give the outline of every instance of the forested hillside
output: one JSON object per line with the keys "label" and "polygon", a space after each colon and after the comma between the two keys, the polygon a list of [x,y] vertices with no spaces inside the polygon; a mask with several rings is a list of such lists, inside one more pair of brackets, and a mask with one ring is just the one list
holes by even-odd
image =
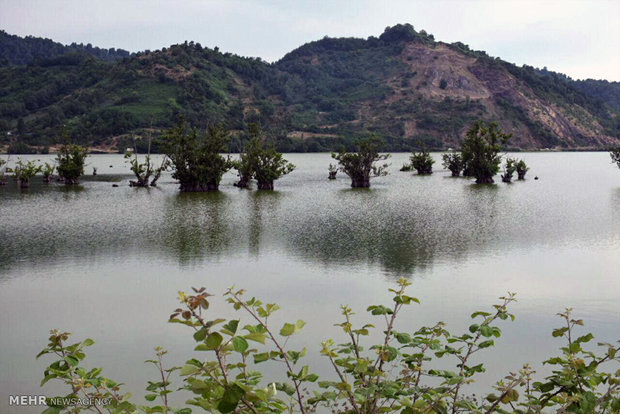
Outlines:
{"label": "forested hillside", "polygon": [[408,150],[423,143],[433,150],[456,146],[469,125],[476,119],[498,120],[504,130],[515,134],[509,145],[514,149],[573,148],[604,148],[620,144],[620,88],[617,82],[597,81],[575,81],[563,75],[527,66],[519,67],[460,43],[448,44],[435,41],[432,35],[415,31],[411,25],[398,25],[387,29],[379,36],[366,39],[344,38],[326,38],[303,45],[272,65],[256,58],[245,58],[190,42],[155,51],[126,56],[124,51],[101,49],[71,46],[64,51],[48,40],[31,38],[21,39],[26,46],[12,48],[16,50],[41,50],[46,43],[50,49],[48,56],[9,52],[0,44],[0,56],[13,56],[0,69],[0,130],[5,144],[13,151],[43,150],[59,141],[62,134],[101,151],[120,151],[130,143],[132,134],[158,133],[173,124],[180,113],[200,129],[210,123],[221,123],[232,132],[231,151],[238,151],[243,144],[247,122],[258,121],[281,151],[326,151],[342,145],[350,147],[356,138],[374,133],[384,140],[386,151]]}
{"label": "forested hillside", "polygon": [[25,65],[40,60],[54,58],[72,52],[80,52],[88,54],[105,61],[110,61],[130,56],[129,52],[125,50],[112,48],[106,49],[94,47],[90,44],[81,44],[73,43],[69,45],[65,45],[51,40],[29,36],[22,38],[18,36],[9,34],[0,29],[0,65]]}

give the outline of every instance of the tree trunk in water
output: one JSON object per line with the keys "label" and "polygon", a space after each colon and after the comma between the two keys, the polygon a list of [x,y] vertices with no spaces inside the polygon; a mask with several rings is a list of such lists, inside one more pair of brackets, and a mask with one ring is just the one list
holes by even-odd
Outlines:
{"label": "tree trunk in water", "polygon": [[181,183],[180,188],[181,192],[200,192],[217,191],[219,188],[219,184],[214,183],[200,184],[196,183],[186,184]]}
{"label": "tree trunk in water", "polygon": [[494,181],[492,177],[479,177],[476,179],[476,183],[479,184],[489,184],[494,183]]}
{"label": "tree trunk in water", "polygon": [[20,188],[28,188],[29,186],[29,180],[20,180]]}
{"label": "tree trunk in water", "polygon": [[258,189],[261,190],[273,190],[274,188],[274,186],[273,181],[267,181],[263,182],[259,181],[258,184]]}
{"label": "tree trunk in water", "polygon": [[456,170],[455,171],[451,171],[452,177],[459,177],[460,175],[460,171]]}
{"label": "tree trunk in water", "polygon": [[502,182],[509,183],[511,182],[512,176],[506,175],[501,175],[502,181]]}
{"label": "tree trunk in water", "polygon": [[332,180],[337,178],[336,177],[337,172],[335,171],[330,171],[329,174],[328,179]]}
{"label": "tree trunk in water", "polygon": [[354,188],[369,188],[370,186],[370,179],[368,178],[364,178],[360,179],[352,178],[352,182],[351,187]]}
{"label": "tree trunk in water", "polygon": [[49,176],[45,177],[43,177],[43,182],[46,183],[50,183],[51,181],[51,177]]}
{"label": "tree trunk in water", "polygon": [[79,184],[79,180],[78,178],[72,179],[68,178],[64,178],[64,183],[67,185],[74,185]]}
{"label": "tree trunk in water", "polygon": [[241,188],[247,188],[249,184],[249,179],[245,177],[241,177],[239,181],[235,183],[234,182],[234,186]]}
{"label": "tree trunk in water", "polygon": [[525,174],[527,173],[523,172],[518,172],[518,180],[524,180]]}

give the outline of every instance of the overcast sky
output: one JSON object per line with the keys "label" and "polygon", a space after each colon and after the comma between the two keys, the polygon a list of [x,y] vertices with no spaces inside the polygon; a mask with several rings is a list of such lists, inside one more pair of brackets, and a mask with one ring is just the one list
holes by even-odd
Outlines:
{"label": "overcast sky", "polygon": [[326,35],[332,37],[359,37],[378,36],[386,27],[399,23],[410,23],[418,30],[424,29],[438,40],[448,42],[461,41],[476,49],[518,64],[527,64],[564,73],[576,79],[590,78],[620,81],[620,0],[558,1],[532,0],[393,0],[389,1],[221,0],[0,0],[0,28],[12,34],[42,36],[64,43],[81,42],[107,48],[114,47],[135,51],[160,48],[188,40],[245,56],[257,56],[269,61],[276,61],[289,51],[306,42],[319,39]]}

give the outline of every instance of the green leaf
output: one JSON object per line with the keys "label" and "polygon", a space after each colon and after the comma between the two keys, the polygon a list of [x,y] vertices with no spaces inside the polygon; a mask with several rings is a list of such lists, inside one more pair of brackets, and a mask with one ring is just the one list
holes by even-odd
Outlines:
{"label": "green leaf", "polygon": [[94,344],[95,343],[93,339],[88,338],[84,340],[82,344],[83,344],[84,347],[90,346]]}
{"label": "green leaf", "polygon": [[280,335],[285,336],[290,336],[299,331],[305,324],[305,322],[301,320],[298,320],[295,324],[287,323],[286,322],[280,331]]}
{"label": "green leaf", "polygon": [[491,337],[493,334],[493,329],[490,327],[486,325],[482,325],[479,329],[482,336],[487,337]]}
{"label": "green leaf", "polygon": [[147,394],[149,395],[145,395],[145,399],[148,401],[154,401],[157,397],[157,395],[155,394]]}
{"label": "green leaf", "polygon": [[199,371],[199,368],[193,365],[184,365],[181,369],[179,373],[180,376],[186,376],[191,375]]}
{"label": "green leaf", "polygon": [[214,350],[218,348],[222,342],[223,338],[219,333],[215,332],[214,332],[208,335],[205,343],[208,350]]}
{"label": "green leaf", "polygon": [[261,344],[265,344],[265,334],[263,333],[254,332],[244,335],[244,337],[248,340],[250,340],[261,343]]}
{"label": "green leaf", "polygon": [[207,332],[208,331],[204,328],[201,328],[201,329],[195,332],[193,336],[195,340],[199,342],[205,339]]}
{"label": "green leaf", "polygon": [[396,333],[396,336],[395,334],[397,341],[401,344],[406,344],[410,342],[411,342],[411,338],[409,334],[405,333]]}
{"label": "green leaf", "polygon": [[239,324],[239,320],[230,320],[227,324],[223,325],[223,328],[227,331],[226,333],[230,335],[234,335],[236,332]]}
{"label": "green leaf", "polygon": [[486,348],[494,345],[494,341],[492,340],[488,340],[481,342],[479,345],[478,344],[479,348]]}
{"label": "green leaf", "polygon": [[254,363],[258,363],[263,362],[269,360],[269,353],[256,353],[258,354],[254,354]]}
{"label": "green leaf", "polygon": [[245,393],[243,389],[236,384],[231,385],[226,387],[223,395],[217,407],[220,412],[224,413],[228,413],[234,411],[238,404],[238,403]]}
{"label": "green leaf", "polygon": [[249,345],[245,338],[241,337],[234,337],[232,341],[235,352],[236,351],[240,353],[243,353],[248,349]]}

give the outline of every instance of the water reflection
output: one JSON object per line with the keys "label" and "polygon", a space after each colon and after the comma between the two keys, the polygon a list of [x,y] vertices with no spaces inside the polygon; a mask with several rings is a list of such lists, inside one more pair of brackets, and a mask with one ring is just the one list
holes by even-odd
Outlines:
{"label": "water reflection", "polygon": [[[496,251],[567,243],[589,245],[593,240],[618,239],[620,189],[611,182],[582,175],[583,180],[563,182],[565,161],[554,164],[549,161],[567,154],[541,154],[549,165],[548,170],[534,165],[546,180],[479,186],[463,179],[447,179],[440,173],[427,177],[396,173],[375,180],[371,189],[351,189],[345,177],[332,182],[326,179],[322,161],[297,161],[300,171],[272,192],[240,190],[225,182],[219,192],[182,194],[169,176],[163,177],[158,188],[139,189],[127,187],[127,176],[103,175],[83,180],[80,186],[46,185],[36,182],[25,192],[10,183],[0,190],[0,237],[0,277],[13,267],[35,263],[40,266],[71,261],[94,261],[104,257],[114,260],[126,260],[132,257],[155,257],[185,266],[196,266],[207,261],[245,254],[256,259],[265,254],[277,253],[324,265],[371,265],[394,277],[430,270],[434,264],[448,262],[459,263],[469,257],[492,254]],[[109,180],[123,180],[114,189]],[[585,159],[587,154],[574,154]]]}
{"label": "water reflection", "polygon": [[158,226],[156,245],[167,255],[177,258],[181,266],[202,261],[205,256],[212,256],[216,257],[230,250],[231,240],[235,235],[227,211],[231,206],[229,197],[221,192],[211,192],[209,193],[179,193],[171,197],[166,197],[163,217]]}

